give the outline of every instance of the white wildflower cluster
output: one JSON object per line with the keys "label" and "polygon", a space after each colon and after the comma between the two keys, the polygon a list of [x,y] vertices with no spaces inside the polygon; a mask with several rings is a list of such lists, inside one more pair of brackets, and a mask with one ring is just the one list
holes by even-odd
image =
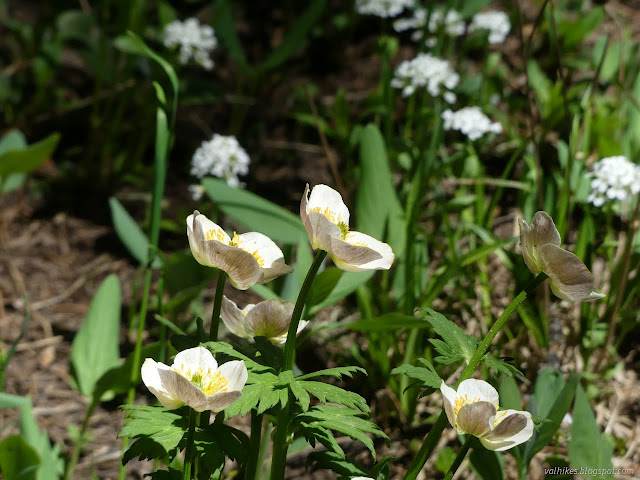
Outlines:
{"label": "white wildflower cluster", "polygon": [[591,191],[587,199],[591,203],[598,208],[608,201],[625,201],[631,196],[640,193],[640,165],[633,163],[623,156],[613,156],[604,158],[594,164],[593,172],[589,172],[588,176],[592,178],[591,183]]}
{"label": "white wildflower cluster", "polygon": [[414,4],[414,0],[356,0],[356,9],[359,14],[366,15],[373,15],[384,18],[388,18],[397,16],[406,8],[411,8]]}
{"label": "white wildflower cluster", "polygon": [[493,11],[479,12],[473,18],[469,27],[469,31],[472,32],[479,30],[489,30],[489,35],[488,40],[490,44],[503,43],[510,31],[511,27],[508,15],[505,12],[494,10]]}
{"label": "white wildflower cluster", "polygon": [[[211,140],[203,142],[193,155],[192,161],[191,174],[200,179],[208,175],[225,179],[230,186],[237,187],[241,186],[238,176],[248,174],[249,170],[250,159],[247,153],[240,145],[234,136],[223,136],[218,134],[214,134]],[[196,185],[189,186],[189,189],[196,201],[202,196],[202,188]]]}
{"label": "white wildflower cluster", "polygon": [[444,121],[444,130],[458,130],[472,140],[476,140],[489,132],[498,133],[502,133],[502,125],[498,122],[492,122],[487,116],[483,114],[479,107],[476,106],[472,107],[465,107],[457,111],[446,110],[440,115]]}
{"label": "white wildflower cluster", "polygon": [[[465,23],[460,13],[454,10],[450,10],[445,13],[441,10],[434,10],[429,17],[428,27],[428,31],[432,33],[437,32],[441,25],[444,24],[444,29],[446,33],[452,36],[459,36],[465,33]],[[399,32],[415,29],[411,36],[413,41],[418,41],[422,39],[424,27],[427,25],[427,9],[418,7],[414,10],[411,17],[403,18],[399,19],[394,22],[394,29]]]}
{"label": "white wildflower cluster", "polygon": [[189,18],[183,22],[178,20],[172,22],[165,26],[163,42],[166,47],[171,48],[180,47],[179,58],[180,63],[187,64],[192,57],[197,63],[207,70],[212,70],[214,63],[210,56],[211,52],[216,48],[218,43],[213,28],[208,25],[201,25],[196,18]]}
{"label": "white wildflower cluster", "polygon": [[[438,96],[443,86],[448,90],[452,90],[458,85],[460,76],[453,69],[449,61],[433,56],[427,53],[417,55],[414,59],[402,62],[397,68],[391,83],[392,87],[402,89],[402,95],[405,97],[412,95],[418,88],[426,87],[427,91],[433,96]],[[452,104],[455,100],[455,94],[452,92],[446,92],[445,100]]]}

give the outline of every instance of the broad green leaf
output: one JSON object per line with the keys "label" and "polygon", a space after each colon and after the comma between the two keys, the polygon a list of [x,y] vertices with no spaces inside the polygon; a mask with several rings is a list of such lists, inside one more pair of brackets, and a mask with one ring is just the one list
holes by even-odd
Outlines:
{"label": "broad green leaf", "polygon": [[562,39],[564,49],[570,49],[578,45],[583,39],[597,28],[606,17],[605,10],[600,6],[590,8],[586,13],[576,16],[574,21],[572,17],[559,22],[557,26],[558,34]]}
{"label": "broad green leaf", "polygon": [[37,480],[58,480],[62,474],[64,469],[64,463],[61,457],[60,445],[56,445],[52,447],[47,433],[39,429],[38,425],[33,415],[31,397],[21,397],[0,392],[0,409],[11,408],[17,408],[21,411],[19,417],[20,430],[24,438],[38,453],[41,460],[41,468],[39,468],[37,475]]}
{"label": "broad green leaf", "polygon": [[502,409],[511,409],[522,410],[522,400],[515,380],[512,376],[506,375],[502,375],[501,378],[499,391],[500,405]]}
{"label": "broad green leaf", "polygon": [[307,298],[307,308],[309,308],[320,303],[325,300],[335,288],[342,275],[343,271],[335,267],[331,267],[317,275],[313,282],[312,286]]}
{"label": "broad green leaf", "polygon": [[321,16],[326,6],[326,0],[312,0],[305,11],[287,33],[281,42],[267,57],[257,68],[260,72],[265,72],[278,66],[287,60],[299,51],[305,40],[309,32]]}
{"label": "broad green leaf", "polygon": [[397,313],[388,313],[375,318],[367,319],[343,325],[350,329],[358,331],[373,332],[394,331],[405,328],[429,328],[429,323],[425,317],[419,317]]}
{"label": "broad green leaf", "polygon": [[306,238],[307,233],[299,217],[277,205],[259,196],[245,190],[231,187],[223,180],[211,178],[204,178],[202,183],[207,193],[218,207],[227,215],[251,231],[256,231],[266,235],[275,241],[291,244],[297,244],[301,237]]}
{"label": "broad green leaf", "polygon": [[404,250],[406,235],[404,213],[397,197],[382,135],[376,125],[370,124],[363,129],[360,139],[360,152],[361,174],[357,197],[357,220],[358,230],[382,241],[386,228],[387,233],[386,237],[396,256],[400,256]]}
{"label": "broad green leaf", "polygon": [[20,435],[13,435],[6,438],[0,442],[0,470],[5,480],[36,480],[36,476],[40,465],[40,459],[36,450]]}
{"label": "broad green leaf", "polygon": [[615,477],[610,473],[602,473],[602,469],[610,472],[613,467],[612,463],[613,445],[610,439],[605,435],[600,433],[600,429],[596,421],[588,400],[581,386],[577,385],[573,414],[573,420],[570,431],[569,448],[569,457],[572,467],[576,469],[592,469],[597,472],[589,478],[602,479],[611,479]]}
{"label": "broad green leaf", "polygon": [[27,147],[26,139],[23,133],[19,130],[11,130],[0,139],[0,157],[5,153],[9,151],[18,150],[22,150]]}
{"label": "broad green leaf", "polygon": [[72,373],[79,389],[82,394],[88,397],[92,396],[96,383],[104,373],[119,363],[119,336],[121,301],[121,291],[119,279],[116,275],[110,275],[103,282],[93,298],[86,319],[73,340],[70,358]]}
{"label": "broad green leaf", "polygon": [[[523,446],[525,453],[524,457],[527,465],[531,459],[537,453],[548,444],[556,433],[561,423],[564,416],[568,411],[571,405],[578,382],[578,375],[574,374],[570,378],[566,383],[563,388],[557,389],[551,393],[555,398],[546,415],[541,415],[539,410],[532,413],[542,417],[546,417],[549,421],[542,424],[539,430],[535,431],[532,438]],[[543,400],[543,407],[548,403],[547,400]],[[537,397],[535,397],[537,405],[539,403]],[[536,395],[539,393],[536,388]],[[548,388],[558,388],[549,386]]]}
{"label": "broad green leaf", "polygon": [[532,59],[528,62],[527,69],[528,79],[530,84],[536,95],[537,100],[543,108],[546,108],[550,101],[552,87],[552,83],[546,76],[536,61]]}
{"label": "broad green leaf", "polygon": [[214,7],[215,12],[213,25],[217,36],[228,52],[230,57],[236,61],[245,74],[251,75],[255,73],[248,63],[235,26],[231,4],[230,0],[216,0]]}
{"label": "broad green leaf", "polygon": [[483,480],[502,480],[505,478],[504,473],[504,459],[500,453],[480,447],[481,448],[473,448],[469,456],[469,459],[474,470],[480,475]]}
{"label": "broad green leaf", "polygon": [[[307,236],[301,236],[297,244],[295,263],[292,265],[293,269],[292,273],[284,277],[284,284],[280,293],[283,300],[295,302],[297,298],[310,267],[313,261],[313,254]],[[309,299],[307,299],[307,308],[309,305]],[[267,298],[262,294],[263,298]],[[315,279],[314,284],[315,287]]]}
{"label": "broad green leaf", "polygon": [[[149,257],[149,240],[137,223],[115,197],[110,197],[109,202],[112,220],[116,233],[131,255],[142,265],[146,265]],[[161,264],[161,258],[157,255],[154,260],[154,267],[159,267]]]}
{"label": "broad green leaf", "polygon": [[[27,173],[39,167],[46,159],[50,157],[59,142],[60,136],[57,132],[40,141],[21,149],[9,149],[0,155],[0,178],[11,174],[20,173]],[[19,144],[15,135],[11,137],[9,147]]]}
{"label": "broad green leaf", "polygon": [[607,36],[603,35],[600,35],[593,47],[593,63],[596,68],[602,63],[599,79],[602,81],[610,81],[618,71],[620,64],[622,44],[621,42],[607,42]]}
{"label": "broad green leaf", "polygon": [[565,386],[566,383],[561,372],[550,368],[545,368],[539,372],[534,388],[534,393],[536,405],[536,410],[535,414],[541,417],[547,417],[551,411],[554,403],[559,394]]}
{"label": "broad green leaf", "polygon": [[309,309],[309,313],[312,314],[322,309],[333,305],[353,292],[361,285],[368,281],[376,271],[366,271],[364,272],[343,272],[335,287],[327,297],[327,298]]}

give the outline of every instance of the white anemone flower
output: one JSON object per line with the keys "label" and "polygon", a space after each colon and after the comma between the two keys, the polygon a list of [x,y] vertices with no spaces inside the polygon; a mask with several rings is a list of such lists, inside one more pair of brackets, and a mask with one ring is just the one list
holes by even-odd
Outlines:
{"label": "white anemone flower", "polygon": [[473,379],[467,379],[460,383],[457,391],[447,385],[443,382],[440,387],[443,397],[445,411],[450,424],[461,434],[470,434],[476,436],[487,449],[498,451],[507,450],[528,440],[533,434],[533,421],[529,412],[509,409],[505,410],[499,410],[499,396],[495,388],[485,381]]}
{"label": "white anemone flower", "polygon": [[290,273],[292,268],[284,263],[283,253],[273,241],[261,233],[251,232],[231,237],[220,227],[196,210],[187,219],[187,234],[191,251],[194,257],[200,264],[221,269],[228,274],[232,284],[238,289],[245,290],[254,285],[268,282],[281,275]]}
{"label": "white anemone flower", "polygon": [[141,372],[142,380],[147,387],[158,399],[163,406],[170,409],[174,409],[186,404],[197,412],[208,410],[215,412],[220,412],[242,395],[242,390],[248,378],[248,374],[244,361],[231,361],[219,366],[210,351],[203,347],[195,347],[181,352],[177,354],[171,367],[150,358],[145,359]]}
{"label": "white anemone flower", "polygon": [[359,232],[349,230],[349,212],[339,193],[326,185],[316,185],[309,196],[309,185],[307,184],[300,206],[300,215],[310,240],[312,248],[327,251],[337,267],[345,271],[355,272],[360,271],[389,269],[394,261],[394,255],[390,246],[367,235]]}
{"label": "white anemone flower", "polygon": [[[265,337],[274,344],[281,345],[286,342],[290,321],[294,307],[294,303],[277,300],[266,300],[255,305],[251,303],[241,310],[236,303],[224,296],[222,304],[221,317],[226,327],[235,335],[242,338],[252,339],[259,336]],[[309,321],[300,321],[297,331],[298,335],[306,326]]]}
{"label": "white anemone flower", "polygon": [[594,277],[581,260],[574,254],[560,247],[561,238],[552,218],[545,211],[539,211],[534,216],[530,225],[520,218],[520,242],[525,262],[532,273],[537,274],[543,272],[549,277],[551,290],[558,298],[574,301],[590,301],[604,298],[603,294],[594,291],[595,285]]}

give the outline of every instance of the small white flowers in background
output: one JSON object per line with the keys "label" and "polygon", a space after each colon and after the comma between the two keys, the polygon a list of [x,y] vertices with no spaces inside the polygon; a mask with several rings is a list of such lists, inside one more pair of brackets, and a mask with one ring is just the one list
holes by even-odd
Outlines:
{"label": "small white flowers in background", "polygon": [[[459,36],[465,33],[465,23],[460,13],[454,10],[449,10],[445,13],[441,10],[433,10],[429,18],[428,31],[432,33],[437,32],[441,25],[444,25],[444,29],[447,34],[453,36]],[[423,36],[423,30],[427,22],[427,9],[419,7],[413,11],[412,17],[398,19],[393,24],[396,31],[401,32],[413,29],[416,30],[411,37],[413,41],[419,41]]]}
{"label": "small white flowers in background", "polygon": [[414,0],[356,0],[356,9],[359,14],[364,15],[373,15],[384,18],[394,17],[398,15],[406,8],[411,8],[414,4]]}
{"label": "small white flowers in background", "polygon": [[202,200],[201,199],[204,193],[204,187],[201,185],[197,184],[193,184],[188,186],[188,190],[191,195],[193,200],[196,201]]}
{"label": "small white flowers in background", "polygon": [[624,201],[633,195],[640,193],[640,165],[632,163],[625,156],[613,156],[604,158],[594,164],[593,171],[587,175],[592,178],[590,186],[591,190],[587,200],[595,206],[600,207],[608,201]]}
{"label": "small white flowers in background", "polygon": [[502,133],[502,125],[498,122],[492,122],[487,116],[483,114],[479,107],[475,106],[471,107],[465,107],[457,111],[446,110],[440,115],[444,121],[443,129],[448,130],[458,130],[472,140],[476,140],[489,132],[498,133]]}
{"label": "small white flowers in background", "polygon": [[178,20],[172,22],[165,26],[163,37],[163,42],[166,47],[171,48],[180,47],[179,60],[181,64],[187,64],[191,58],[205,69],[210,70],[214,67],[214,63],[210,56],[211,52],[216,48],[218,43],[213,28],[208,25],[201,25],[196,18],[189,18],[183,22]]}
{"label": "small white flowers in background", "polygon": [[234,136],[223,136],[218,134],[214,134],[211,140],[202,142],[201,146],[195,151],[192,160],[191,174],[200,179],[208,175],[212,175],[226,180],[229,185],[233,187],[237,187],[242,186],[238,176],[248,174],[249,170],[250,159],[246,151],[242,148],[237,140]]}
{"label": "small white flowers in background", "polygon": [[[256,305],[250,304],[241,309],[224,295],[221,312],[221,317],[228,330],[235,335],[242,338],[252,339],[259,336],[264,337],[275,345],[283,345],[286,341],[290,322],[294,307],[294,303],[277,300],[265,300]],[[306,326],[309,321],[300,321],[297,332],[298,335]]]}
{"label": "small white flowers in background", "polygon": [[526,411],[509,410],[499,410],[499,396],[495,388],[485,381],[473,379],[468,379],[460,383],[457,391],[442,382],[440,389],[442,393],[446,415],[451,425],[461,434],[470,434],[479,438],[485,448],[496,451],[503,451],[525,442],[533,435],[533,421],[530,413]]}
{"label": "small white flowers in background", "polygon": [[358,232],[349,230],[349,211],[338,192],[325,185],[316,185],[309,195],[309,187],[307,184],[300,206],[300,215],[308,235],[312,248],[327,251],[337,267],[345,271],[355,272],[370,270],[385,270],[390,268],[394,260],[394,253],[389,245],[379,241],[368,235]]}
{"label": "small white flowers in background", "polygon": [[248,373],[244,361],[231,361],[219,366],[210,351],[202,347],[195,347],[181,352],[177,354],[171,367],[150,358],[146,359],[141,370],[142,380],[147,387],[158,399],[165,408],[174,409],[186,404],[198,412],[208,410],[219,412],[225,408],[242,395],[242,390],[248,378]]}
{"label": "small white flowers in background", "polygon": [[488,42],[492,44],[503,43],[510,31],[511,27],[508,15],[505,12],[494,10],[493,11],[479,12],[473,18],[469,27],[469,31],[472,32],[479,30],[489,30]]}
{"label": "small white flowers in background", "polygon": [[435,96],[439,95],[443,87],[450,90],[454,89],[458,85],[460,77],[452,68],[450,62],[431,55],[427,53],[418,54],[414,59],[402,62],[396,69],[394,76],[391,82],[392,87],[402,89],[402,96],[407,97],[411,95],[419,88],[426,88],[430,95]]}
{"label": "small white flowers in background", "polygon": [[256,232],[250,232],[230,237],[223,229],[196,210],[187,219],[187,234],[191,251],[196,261],[202,265],[217,268],[227,273],[232,284],[238,289],[245,290],[253,285],[266,283],[277,277],[291,272],[292,268],[285,264],[283,253],[273,241],[263,234]]}

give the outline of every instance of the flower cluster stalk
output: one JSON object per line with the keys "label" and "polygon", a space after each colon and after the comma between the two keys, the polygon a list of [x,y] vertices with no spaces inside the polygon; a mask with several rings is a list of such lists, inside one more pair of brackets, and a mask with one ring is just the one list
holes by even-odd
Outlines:
{"label": "flower cluster stalk", "polygon": [[251,428],[250,437],[249,454],[247,462],[247,466],[244,473],[244,480],[254,480],[257,472],[260,454],[261,440],[262,433],[263,415],[259,414],[255,411],[251,411]]}
{"label": "flower cluster stalk", "polygon": [[[547,278],[547,274],[541,273],[529,282],[529,283],[511,302],[496,321],[478,347],[472,356],[457,382],[457,386],[463,381],[471,377],[473,373],[486,353],[493,340],[516,309],[527,297],[533,291]],[[409,467],[403,480],[415,480],[435,447],[442,433],[448,422],[445,412],[443,411],[430,431],[427,435],[418,453]]]}
{"label": "flower cluster stalk", "polygon": [[187,439],[187,443],[185,451],[185,456],[183,474],[183,480],[191,480],[191,473],[195,428],[197,421],[198,414],[192,409],[189,409],[189,426]]}

